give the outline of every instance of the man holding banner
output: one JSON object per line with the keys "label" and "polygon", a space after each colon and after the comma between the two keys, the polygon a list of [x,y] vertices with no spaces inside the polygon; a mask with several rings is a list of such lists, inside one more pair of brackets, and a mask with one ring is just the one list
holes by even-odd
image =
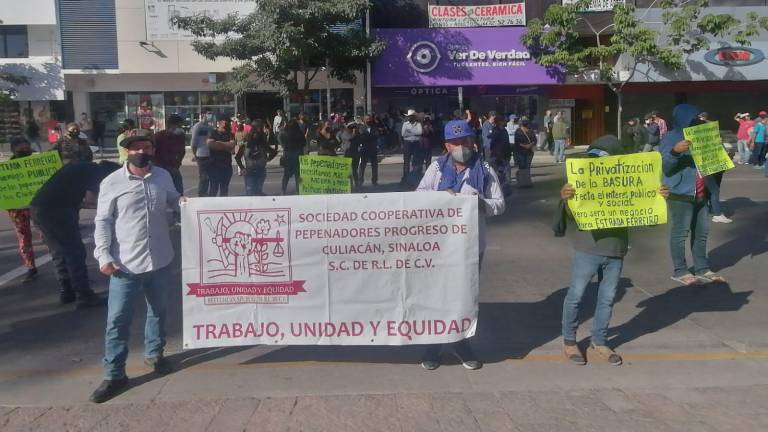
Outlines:
{"label": "man holding banner", "polygon": [[[474,195],[478,197],[480,215],[478,219],[480,264],[481,266],[485,245],[485,217],[500,215],[505,211],[505,201],[498,177],[488,164],[480,158],[474,143],[475,132],[465,120],[455,120],[447,123],[444,130],[446,154],[439,158],[430,165],[417,188],[417,191],[445,191],[453,195],[458,194]],[[482,367],[482,362],[477,359],[468,340],[464,339],[453,344],[454,352],[466,369],[474,370]],[[424,369],[433,370],[440,366],[440,353],[443,345],[435,344],[428,347],[421,364]]]}
{"label": "man holding banner", "polygon": [[[707,255],[707,242],[710,221],[709,206],[710,196],[702,176],[712,174],[711,165],[717,166],[720,171],[733,166],[731,160],[720,162],[716,156],[710,159],[704,159],[694,150],[704,146],[705,136],[686,129],[705,124],[696,117],[700,110],[691,104],[680,104],[673,111],[673,129],[663,138],[660,146],[663,160],[664,183],[670,188],[669,205],[669,212],[671,220],[670,247],[674,271],[672,279],[685,285],[691,285],[701,282],[725,282],[724,278],[710,270]],[[689,270],[686,260],[686,241],[691,237],[691,250],[694,264],[693,273]],[[690,136],[692,140],[686,140],[684,136]]]}
{"label": "man holding banner", "polygon": [[561,189],[561,207],[560,220],[555,231],[556,236],[564,236],[567,220],[575,220],[579,228],[571,235],[574,249],[570,285],[563,305],[562,328],[564,356],[571,362],[580,365],[586,364],[586,360],[577,343],[578,316],[582,298],[593,277],[598,273],[599,285],[591,335],[590,346],[597,355],[613,365],[621,365],[623,361],[620,355],[607,346],[607,333],[615,296],[629,242],[629,227],[664,223],[666,210],[663,200],[668,194],[668,189],[660,184],[661,165],[658,153],[641,153],[620,157],[608,158],[621,154],[622,145],[616,136],[606,135],[595,140],[587,150],[588,158],[601,158],[598,160],[570,159],[566,161],[569,180]]}

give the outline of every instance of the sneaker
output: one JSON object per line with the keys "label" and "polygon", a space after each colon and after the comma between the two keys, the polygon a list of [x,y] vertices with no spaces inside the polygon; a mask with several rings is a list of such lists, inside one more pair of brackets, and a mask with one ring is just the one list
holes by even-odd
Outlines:
{"label": "sneaker", "polygon": [[618,366],[622,364],[623,360],[621,356],[607,346],[603,345],[596,345],[592,342],[589,347],[594,350],[597,355],[601,358],[607,361],[610,365]]}
{"label": "sneaker", "polygon": [[433,370],[437,369],[440,365],[440,361],[437,359],[426,359],[421,361],[421,367],[427,370]]}
{"label": "sneaker", "polygon": [[38,271],[36,268],[30,268],[26,273],[23,279],[22,278],[22,283],[27,283],[32,281],[37,277]]}
{"label": "sneaker", "polygon": [[755,165],[754,164],[753,169],[763,169],[763,165]]}
{"label": "sneaker", "polygon": [[88,308],[105,306],[107,303],[107,299],[96,294],[92,292],[89,294],[83,295],[77,300],[76,309],[84,309]]}
{"label": "sneaker", "polygon": [[483,363],[477,359],[471,347],[467,344],[465,345],[458,345],[454,353],[458,359],[462,362],[463,367],[469,370],[477,370],[483,367]]}
{"label": "sneaker", "polygon": [[96,390],[92,394],[89,399],[91,402],[98,403],[102,403],[107,401],[118,395],[124,387],[126,387],[128,383],[128,377],[124,377],[116,380],[104,380]]}
{"label": "sneaker", "polygon": [[567,360],[574,364],[579,365],[586,365],[586,360],[584,357],[575,341],[565,341],[563,345],[563,352]]}
{"label": "sneaker", "polygon": [[153,368],[154,372],[160,375],[166,375],[173,372],[173,368],[168,360],[162,356],[151,358],[146,358],[144,361],[145,365],[149,366]]}
{"label": "sneaker", "polygon": [[726,223],[726,224],[734,222],[732,220],[723,215],[712,216],[712,222],[721,223]]}

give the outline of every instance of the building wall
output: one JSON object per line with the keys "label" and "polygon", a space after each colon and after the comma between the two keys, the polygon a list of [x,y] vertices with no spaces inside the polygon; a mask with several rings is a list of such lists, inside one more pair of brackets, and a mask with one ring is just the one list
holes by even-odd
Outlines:
{"label": "building wall", "polygon": [[56,0],[0,0],[0,19],[2,19],[3,25],[56,25],[58,21],[56,15]]}

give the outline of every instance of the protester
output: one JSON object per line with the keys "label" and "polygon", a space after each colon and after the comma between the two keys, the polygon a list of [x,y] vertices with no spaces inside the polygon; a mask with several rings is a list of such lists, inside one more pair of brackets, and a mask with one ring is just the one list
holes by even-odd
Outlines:
{"label": "protester", "polygon": [[252,124],[248,135],[243,144],[239,145],[235,156],[235,160],[239,168],[239,175],[244,176],[245,191],[245,195],[250,196],[255,196],[264,195],[263,188],[267,174],[267,162],[273,159],[277,153],[269,143],[267,132],[267,127],[262,120],[255,120]]}
{"label": "protester", "polygon": [[639,119],[635,117],[628,120],[624,128],[621,141],[623,150],[628,153],[630,152],[635,153],[643,151],[644,147],[647,142],[646,130],[640,123]]}
{"label": "protester", "polygon": [[135,135],[136,130],[135,126],[135,122],[131,119],[125,119],[121,126],[122,132],[117,136],[116,141],[118,145],[118,161],[121,165],[125,163],[127,156],[125,149],[120,146],[119,143],[126,138]]}
{"label": "protester", "polygon": [[101,273],[110,277],[104,360],[105,379],[89,398],[92,402],[101,403],[115,396],[127,383],[125,364],[128,353],[129,334],[135,300],[143,292],[147,307],[144,337],[145,363],[159,374],[169,373],[172,369],[163,355],[165,343],[166,300],[168,291],[172,285],[169,268],[174,256],[166,212],[169,207],[177,211],[180,197],[168,172],[151,164],[154,148],[153,138],[146,136],[135,136],[122,141],[120,145],[128,149],[128,160],[125,166],[103,180],[98,201],[94,237],[95,245],[94,256],[98,260]]}
{"label": "protester", "polygon": [[653,115],[650,114],[645,117],[645,134],[647,138],[647,141],[643,149],[644,152],[654,151],[658,151],[658,147],[661,139],[661,130],[659,125],[654,119]]}
{"label": "protester", "polygon": [[358,125],[353,122],[349,122],[345,127],[337,133],[337,140],[341,143],[342,151],[344,152],[344,156],[352,159],[351,168],[351,174],[354,186],[359,187],[359,180],[358,173],[360,161],[360,144],[357,138],[358,132],[357,134]]}
{"label": "protester", "polygon": [[659,135],[662,139],[668,132],[668,127],[666,121],[660,117],[658,111],[651,111],[651,117],[653,122],[658,125],[659,129]]}
{"label": "protester", "polygon": [[750,162],[754,167],[756,169],[762,169],[765,162],[766,156],[766,129],[768,120],[766,120],[766,111],[761,111],[758,118],[755,121],[753,128],[753,141],[752,152]]}
{"label": "protester", "polygon": [[[378,162],[377,139],[377,131],[373,125],[373,121],[370,115],[364,116],[364,125],[360,134],[361,156],[359,176],[360,186],[364,183],[366,165],[370,162],[371,168],[371,181],[373,186],[377,186],[378,182]],[[413,149],[420,144],[417,140],[415,143],[412,143],[411,152],[409,159],[413,157]],[[419,123],[419,129],[421,132],[421,126]],[[403,127],[405,131],[405,124]]]}
{"label": "protester", "polygon": [[565,149],[567,140],[569,136],[569,127],[565,120],[564,115],[558,114],[555,118],[552,128],[552,134],[554,142],[554,148],[555,164],[563,164],[565,160]]}
{"label": "protester", "polygon": [[[673,127],[661,141],[661,150],[663,162],[663,179],[670,191],[668,205],[671,225],[670,232],[670,248],[674,271],[672,279],[685,285],[693,285],[700,281],[711,282],[725,282],[724,278],[710,270],[707,255],[707,241],[710,220],[709,213],[710,196],[704,180],[699,174],[689,150],[690,142],[684,139],[683,128],[701,124],[696,115],[700,112],[694,105],[682,104],[675,107],[673,114]],[[691,274],[686,261],[685,249],[689,236],[694,266]]]}
{"label": "protester", "polygon": [[37,192],[31,202],[30,207],[32,220],[40,231],[51,255],[56,270],[60,291],[60,303],[65,304],[77,301],[77,309],[104,305],[104,299],[95,294],[90,287],[86,262],[86,250],[80,233],[78,212],[85,200],[85,205],[94,205],[99,189],[99,182],[120,166],[110,161],[102,161],[98,164],[91,162],[75,162],[65,165],[50,178]]}
{"label": "protester", "polygon": [[210,154],[209,178],[210,184],[210,196],[214,197],[219,196],[224,197],[228,196],[229,188],[233,172],[232,165],[232,158],[235,147],[235,141],[230,129],[230,121],[228,116],[224,114],[218,114],[217,120],[216,129],[211,130],[207,142]]}
{"label": "protester", "polygon": [[[612,228],[584,231],[578,230],[573,223],[567,225],[570,232],[574,251],[571,266],[571,280],[563,305],[562,323],[563,351],[566,358],[575,364],[584,365],[586,360],[577,343],[577,333],[581,302],[587,287],[597,273],[599,282],[591,335],[590,346],[598,356],[616,366],[621,365],[623,361],[622,357],[607,345],[608,328],[612,314],[614,300],[622,269],[624,258],[629,248],[629,228]],[[600,157],[622,154],[622,146],[616,136],[606,135],[594,141],[587,150],[588,157]],[[574,220],[566,201],[575,197],[575,188],[570,184],[565,184],[561,190],[561,217],[565,217],[569,222]],[[666,186],[662,186],[659,192],[662,196],[669,196],[669,191]],[[559,237],[566,233],[556,232]]]}
{"label": "protester", "polygon": [[[444,130],[446,154],[440,157],[429,166],[416,191],[446,191],[454,195],[458,193],[479,196],[479,207],[478,229],[480,262],[481,266],[485,247],[485,217],[503,214],[505,207],[505,203],[498,178],[488,164],[480,158],[475,146],[476,133],[466,121],[456,120],[446,123]],[[454,352],[465,368],[473,370],[482,368],[482,362],[477,358],[467,338],[452,344]],[[434,370],[440,366],[440,354],[444,345],[434,344],[428,346],[420,365],[425,369]]]}
{"label": "protester", "polygon": [[190,142],[191,150],[198,168],[198,197],[209,197],[210,189],[210,168],[211,164],[210,155],[210,149],[207,143],[211,131],[210,122],[210,117],[208,113],[201,115],[199,121],[191,128],[190,135],[191,135]]}
{"label": "protester", "polygon": [[317,132],[318,154],[320,156],[337,156],[336,149],[338,145],[332,130],[332,125],[330,121],[325,121],[320,124]]}
{"label": "protester", "polygon": [[170,173],[174,186],[179,194],[184,195],[183,179],[180,170],[186,150],[186,134],[182,127],[183,119],[175,113],[168,117],[166,129],[157,133],[154,138],[156,148],[154,154],[153,164],[164,169]]}
{"label": "protester", "polygon": [[72,122],[66,125],[66,135],[55,144],[54,149],[58,151],[61,158],[62,164],[66,165],[76,162],[93,161],[93,154],[86,141],[79,136],[81,132],[77,123]]}
{"label": "protester", "polygon": [[491,132],[490,156],[488,160],[490,165],[494,169],[500,184],[503,185],[507,184],[510,180],[507,176],[509,161],[512,155],[512,148],[506,126],[506,119],[502,116],[497,116],[494,120],[494,126]]}
{"label": "protester", "polygon": [[281,158],[280,163],[284,170],[282,180],[281,190],[283,195],[287,195],[287,188],[290,178],[294,178],[297,193],[298,194],[300,173],[299,168],[299,156],[305,153],[306,141],[297,121],[292,119],[286,125],[279,140],[283,147],[283,155]]}
{"label": "protester", "polygon": [[535,134],[530,128],[530,120],[524,117],[519,121],[519,127],[515,133],[514,141],[513,154],[517,168],[516,176],[517,186],[526,188],[532,186],[531,177],[531,164],[533,159],[534,149],[537,143],[537,139]]}
{"label": "protester", "polygon": [[[22,282],[30,282],[36,278],[38,271],[35,264],[35,258],[32,241],[31,215],[29,207],[15,209],[8,209],[8,214],[14,226],[18,242],[19,253],[27,270]],[[9,159],[19,159],[33,155],[31,144],[25,137],[16,137],[11,140],[10,145],[12,155]]]}
{"label": "protester", "polygon": [[742,165],[748,164],[751,156],[750,145],[750,136],[749,132],[754,126],[755,122],[750,119],[750,113],[737,113],[734,118],[739,124],[737,132],[737,149],[739,156],[739,164]]}
{"label": "protester", "polygon": [[423,133],[422,125],[418,122],[416,112],[415,110],[409,109],[406,115],[407,120],[402,127],[401,134],[403,141],[403,166],[401,182],[405,182],[412,165],[412,160],[419,147],[421,137]]}

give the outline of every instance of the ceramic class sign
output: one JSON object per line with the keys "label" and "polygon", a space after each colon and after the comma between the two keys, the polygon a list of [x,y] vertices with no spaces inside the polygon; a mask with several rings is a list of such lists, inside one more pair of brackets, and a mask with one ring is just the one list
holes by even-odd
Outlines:
{"label": "ceramic class sign", "polygon": [[661,186],[662,167],[661,156],[657,151],[630,155],[567,159],[566,164],[568,181],[576,190],[575,197],[567,202],[580,231],[624,227],[649,226],[667,223],[667,213],[666,200],[658,193]]}
{"label": "ceramic class sign", "polygon": [[285,345],[393,345],[450,343],[475,334],[478,308],[478,205],[476,197],[435,192],[263,197],[193,198],[182,204],[183,342],[184,349],[258,344]]}
{"label": "ceramic class sign", "polygon": [[429,27],[475,27],[498,26],[526,26],[525,11],[525,2],[519,3],[468,6],[454,5],[428,5],[429,23]]}

